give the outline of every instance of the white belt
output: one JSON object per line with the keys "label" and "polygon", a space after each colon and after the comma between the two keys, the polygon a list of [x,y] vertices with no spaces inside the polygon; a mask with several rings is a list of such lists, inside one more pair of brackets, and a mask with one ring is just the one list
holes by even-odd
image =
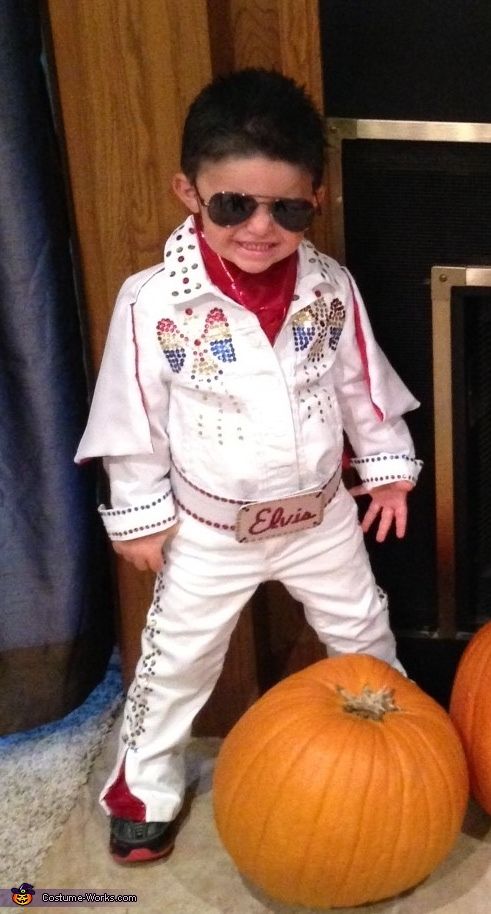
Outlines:
{"label": "white belt", "polygon": [[188,480],[181,470],[172,464],[170,478],[174,498],[181,510],[200,522],[212,528],[234,534],[239,541],[253,541],[291,533],[318,525],[322,522],[324,509],[335,496],[341,480],[341,466],[340,464],[330,479],[319,488],[304,490],[282,498],[258,501],[254,502],[227,498],[212,494]]}

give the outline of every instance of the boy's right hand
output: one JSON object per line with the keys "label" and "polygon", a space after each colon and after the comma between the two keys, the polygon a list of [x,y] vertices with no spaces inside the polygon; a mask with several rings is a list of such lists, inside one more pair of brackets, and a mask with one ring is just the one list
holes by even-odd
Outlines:
{"label": "boy's right hand", "polygon": [[163,531],[129,540],[120,541],[114,540],[111,542],[116,553],[135,566],[138,570],[143,571],[149,570],[157,573],[162,571],[165,561],[163,553],[163,547],[166,542],[176,531],[178,523]]}

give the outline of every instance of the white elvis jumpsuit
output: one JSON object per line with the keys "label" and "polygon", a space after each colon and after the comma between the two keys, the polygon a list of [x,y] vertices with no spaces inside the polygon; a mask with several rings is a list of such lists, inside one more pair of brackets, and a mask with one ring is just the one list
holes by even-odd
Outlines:
{"label": "white elvis jumpsuit", "polygon": [[107,812],[113,811],[103,797],[122,769],[128,790],[139,802],[146,821],[169,821],[178,813],[184,794],[183,750],[194,718],[209,696],[220,673],[231,634],[242,608],[262,580],[279,580],[304,607],[306,617],[330,653],[367,652],[398,666],[385,595],[375,584],[358,522],[356,504],[341,482],[331,495],[320,526],[253,542],[237,542],[232,528],[239,503],[276,498],[320,487],[334,477],[343,457],[343,429],[356,456],[351,461],[368,488],[394,480],[416,481],[420,468],[403,414],[419,405],[398,377],[376,343],[360,296],[348,272],[305,240],[300,246],[295,295],[273,347],[254,315],[211,284],[201,258],[193,220],[191,216],[168,239],[163,263],[127,279],[117,300],[87,426],[75,459],[80,462],[101,455],[110,480],[111,506],[99,508],[109,536],[120,541],[167,529],[178,519],[180,528],[165,549],[166,564],[157,581],[142,640],[142,654],[128,694],[117,762],[100,798]]}

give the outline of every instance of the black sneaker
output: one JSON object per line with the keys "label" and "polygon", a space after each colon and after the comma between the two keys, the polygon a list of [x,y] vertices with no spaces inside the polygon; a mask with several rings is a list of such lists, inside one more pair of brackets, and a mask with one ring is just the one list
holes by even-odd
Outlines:
{"label": "black sneaker", "polygon": [[123,818],[111,817],[110,830],[110,853],[118,863],[133,863],[149,861],[168,856],[174,847],[174,822],[137,822]]}

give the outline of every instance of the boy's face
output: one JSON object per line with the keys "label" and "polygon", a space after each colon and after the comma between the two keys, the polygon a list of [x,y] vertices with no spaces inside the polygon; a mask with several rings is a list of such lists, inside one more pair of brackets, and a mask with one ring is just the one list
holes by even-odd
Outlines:
{"label": "boy's face", "polygon": [[225,191],[259,197],[305,199],[317,206],[322,201],[323,189],[312,192],[312,177],[303,168],[286,162],[273,160],[258,155],[253,157],[229,158],[203,164],[193,185],[182,173],[175,176],[173,183],[174,191],[191,212],[201,214],[204,234],[208,244],[217,254],[249,273],[259,273],[293,253],[301,242],[304,232],[292,232],[281,227],[274,219],[267,206],[261,203],[248,219],[238,225],[222,227],[217,225],[211,220],[206,206],[202,205],[199,198],[207,203],[214,194]]}

